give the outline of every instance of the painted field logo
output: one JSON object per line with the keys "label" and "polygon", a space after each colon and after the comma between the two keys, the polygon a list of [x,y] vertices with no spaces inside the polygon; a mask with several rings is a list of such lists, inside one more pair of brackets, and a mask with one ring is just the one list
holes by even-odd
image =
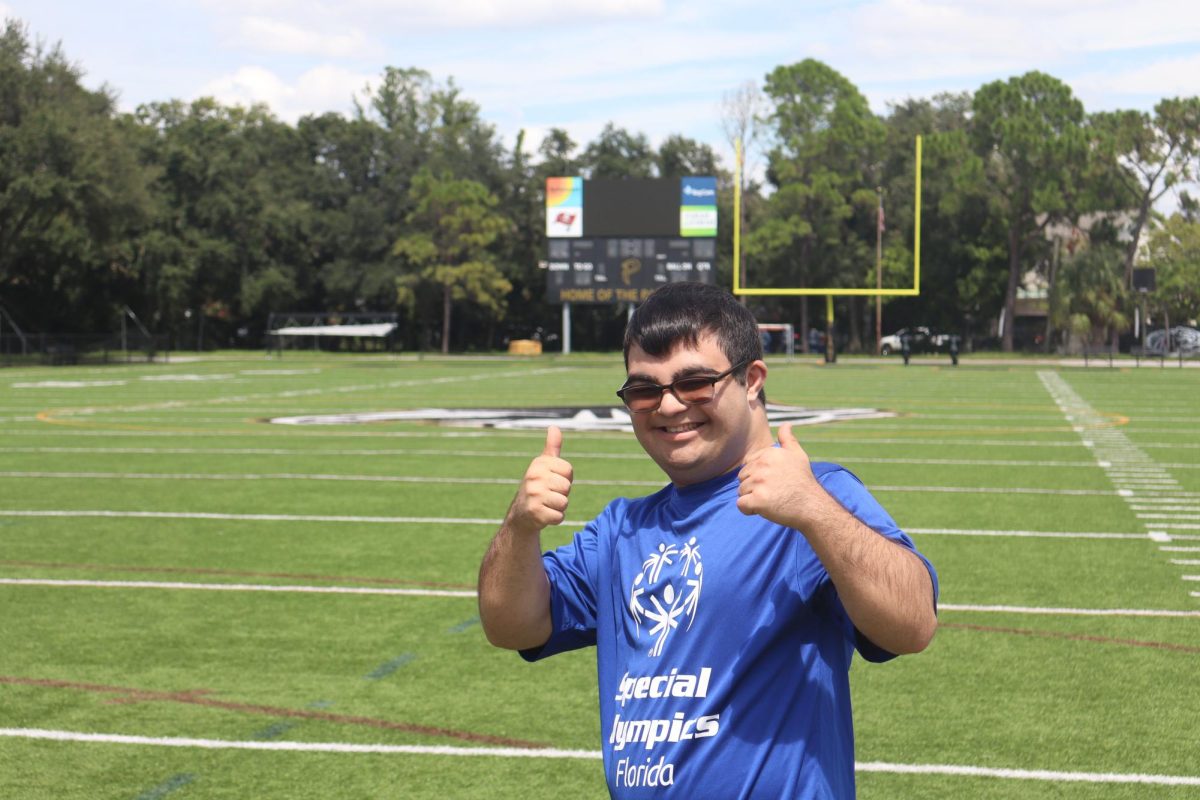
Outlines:
{"label": "painted field logo", "polygon": [[661,543],[645,560],[630,587],[628,608],[639,637],[644,623],[647,635],[654,641],[648,653],[652,657],[660,656],[668,637],[679,629],[684,620],[688,631],[696,617],[703,580],[703,568],[696,538],[692,537],[684,546]]}
{"label": "painted field logo", "polygon": [[[396,422],[430,422],[450,426],[509,429],[543,430],[553,424],[565,430],[633,432],[630,415],[623,406],[603,406],[542,408],[426,408],[405,410],[280,417],[268,419],[270,423],[294,425],[335,425]],[[768,422],[773,426],[785,423],[804,425],[846,420],[893,417],[894,413],[868,408],[814,409],[767,403]]]}

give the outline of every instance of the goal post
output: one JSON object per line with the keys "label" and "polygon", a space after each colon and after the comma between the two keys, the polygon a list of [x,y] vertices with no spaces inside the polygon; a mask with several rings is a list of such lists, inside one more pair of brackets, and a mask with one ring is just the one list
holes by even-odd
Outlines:
{"label": "goal post", "polygon": [[805,287],[759,288],[747,287],[742,284],[741,263],[741,176],[743,156],[739,142],[735,149],[734,220],[733,294],[740,296],[764,296],[771,297],[804,296],[916,296],[920,294],[920,246],[921,212],[922,139],[917,135],[915,142],[914,238],[913,255],[913,281],[911,287],[894,288],[840,287]]}
{"label": "goal post", "polygon": [[783,345],[783,350],[789,358],[794,356],[794,326],[790,323],[759,323],[757,327],[763,339],[764,351],[770,350],[768,342],[774,339],[774,334],[779,334]]}

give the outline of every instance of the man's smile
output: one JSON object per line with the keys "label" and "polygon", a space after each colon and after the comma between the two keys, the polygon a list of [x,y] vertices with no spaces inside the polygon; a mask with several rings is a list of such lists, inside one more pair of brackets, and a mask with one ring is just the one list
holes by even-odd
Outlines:
{"label": "man's smile", "polygon": [[700,422],[684,422],[671,425],[658,426],[658,430],[673,435],[687,433],[696,430],[701,427],[704,423]]}

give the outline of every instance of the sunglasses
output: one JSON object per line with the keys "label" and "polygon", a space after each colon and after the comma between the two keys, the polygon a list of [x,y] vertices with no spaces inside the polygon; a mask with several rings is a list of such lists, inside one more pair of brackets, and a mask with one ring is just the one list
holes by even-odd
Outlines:
{"label": "sunglasses", "polygon": [[739,369],[747,365],[750,361],[743,361],[723,372],[713,375],[702,375],[685,377],[666,385],[643,383],[625,386],[616,393],[632,413],[646,413],[656,410],[660,405],[664,392],[669,391],[681,403],[688,406],[699,405],[710,402],[715,397],[715,385]]}

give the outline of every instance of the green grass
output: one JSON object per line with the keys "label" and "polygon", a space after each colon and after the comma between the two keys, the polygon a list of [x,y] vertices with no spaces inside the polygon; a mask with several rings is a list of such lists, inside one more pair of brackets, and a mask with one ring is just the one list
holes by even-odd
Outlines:
{"label": "green grass", "polygon": [[[623,376],[619,355],[532,359],[343,357],[290,353],[280,360],[236,353],[196,362],[75,368],[12,368],[0,376],[0,578],[470,589],[493,527],[453,519],[499,519],[544,434],[411,423],[297,427],[265,424],[266,417],[431,407],[609,405]],[[593,653],[579,651],[533,665],[486,645],[472,598],[0,585],[0,727],[240,741],[489,747],[500,739],[586,751],[599,748]],[[960,368],[845,359],[836,366],[772,359],[768,387],[771,401],[815,407],[870,407],[896,412],[894,417],[799,428],[796,433],[813,458],[840,461],[862,477],[901,525],[909,530],[1107,532],[1141,538],[1039,538],[913,533],[940,571],[943,605],[1200,610],[1200,584],[1179,579],[1200,568],[1175,565],[1155,541],[1038,378],[1051,370],[1189,492],[1200,493],[1200,370],[1067,367],[966,360]],[[858,761],[1071,772],[1200,776],[1195,744],[1200,694],[1194,689],[1200,618],[1041,615],[949,609],[928,652],[879,666],[856,662],[852,672]],[[604,797],[598,760],[218,750],[0,737],[0,797],[36,798],[467,798]],[[858,783],[863,798],[1200,798],[1200,788],[862,771]],[[664,479],[629,434],[567,433],[563,454],[577,471],[568,518],[586,520],[614,496],[647,494]],[[11,515],[14,510],[433,518],[428,523]],[[1200,547],[1200,530],[1173,529],[1182,544]],[[570,538],[566,525],[543,535],[547,548]]]}

